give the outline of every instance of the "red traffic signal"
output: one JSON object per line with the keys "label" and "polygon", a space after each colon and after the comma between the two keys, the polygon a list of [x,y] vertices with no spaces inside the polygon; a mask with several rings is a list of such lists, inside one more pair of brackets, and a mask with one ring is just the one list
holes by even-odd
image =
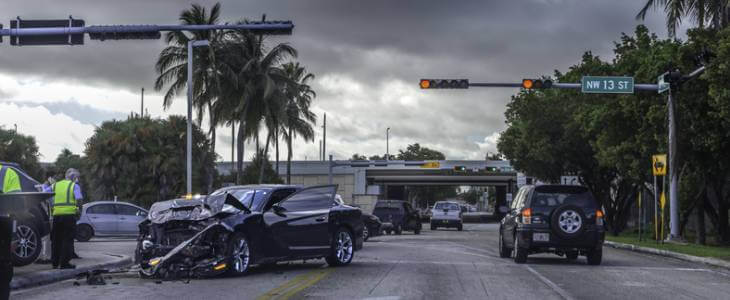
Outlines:
{"label": "red traffic signal", "polygon": [[552,81],[549,79],[541,80],[543,79],[523,79],[522,82],[522,88],[527,89],[547,89],[552,87]]}
{"label": "red traffic signal", "polygon": [[468,79],[420,79],[419,85],[421,89],[466,89],[469,87],[469,83]]}

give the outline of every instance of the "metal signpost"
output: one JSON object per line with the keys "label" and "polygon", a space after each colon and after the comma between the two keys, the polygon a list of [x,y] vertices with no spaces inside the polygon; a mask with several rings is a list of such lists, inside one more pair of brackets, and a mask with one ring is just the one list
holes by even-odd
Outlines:
{"label": "metal signpost", "polygon": [[[0,23],[0,44],[4,36],[9,36],[11,45],[18,46],[59,45],[83,45],[85,33],[93,40],[113,40],[160,39],[162,31],[200,31],[223,30],[247,30],[258,34],[275,35],[291,35],[294,27],[292,21],[272,21],[250,22],[238,24],[204,25],[119,25],[85,26],[85,21],[69,16],[69,19],[43,20],[24,20],[18,17],[10,22],[11,28],[5,30]],[[186,190],[187,194],[192,194],[192,115],[191,111],[192,95],[192,48],[196,46],[207,46],[209,41],[188,41],[188,104],[186,170]]]}

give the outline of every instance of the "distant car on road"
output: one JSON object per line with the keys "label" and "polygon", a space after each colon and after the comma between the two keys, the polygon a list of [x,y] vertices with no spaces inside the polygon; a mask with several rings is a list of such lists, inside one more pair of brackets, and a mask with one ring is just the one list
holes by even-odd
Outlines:
{"label": "distant car on road", "polygon": [[[16,228],[15,235],[11,238],[17,245],[12,257],[13,265],[17,267],[28,265],[34,262],[38,257],[42,250],[42,238],[50,233],[49,203],[50,201],[38,205],[15,217],[16,223]],[[12,169],[18,174],[22,192],[39,192],[40,183],[31,177],[22,170],[18,164],[0,161],[1,165]]]}
{"label": "distant car on road", "polygon": [[388,234],[394,233],[396,234],[400,234],[404,231],[414,231],[414,234],[420,234],[422,227],[418,211],[411,206],[408,202],[397,200],[379,200],[374,208],[373,213],[376,216],[383,222],[382,229]]}
{"label": "distant car on road", "polygon": [[554,185],[543,185],[539,186],[523,186],[518,192],[509,209],[502,207],[502,211],[507,214],[502,220],[500,225],[499,248],[500,256],[504,258],[513,256],[516,263],[525,263],[528,255],[536,253],[554,253],[572,260],[576,259],[580,255],[585,255],[589,265],[600,265],[602,258],[602,248],[605,235],[603,213],[593,195],[587,188],[580,186]]}
{"label": "distant car on road", "polygon": [[131,203],[110,201],[97,201],[84,204],[76,227],[76,240],[82,242],[88,241],[95,236],[121,236],[136,237],[139,233],[139,224],[147,217],[148,211]]}
{"label": "distant car on road", "polygon": [[462,213],[467,209],[459,204],[460,203],[449,201],[437,201],[432,210],[430,222],[431,230],[435,230],[439,227],[446,227],[457,228],[457,230],[462,231],[463,227]]}

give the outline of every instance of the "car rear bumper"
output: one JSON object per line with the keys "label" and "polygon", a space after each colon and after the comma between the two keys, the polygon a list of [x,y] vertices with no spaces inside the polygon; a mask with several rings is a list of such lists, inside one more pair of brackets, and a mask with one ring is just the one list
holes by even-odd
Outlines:
{"label": "car rear bumper", "polygon": [[[574,238],[566,239],[554,234],[550,228],[546,226],[526,226],[524,225],[517,228],[517,236],[520,247],[536,250],[561,250],[590,249],[599,248],[603,246],[605,235],[605,231],[601,228],[594,226],[588,228],[580,235]],[[548,234],[549,241],[538,241],[534,240],[535,234]]]}
{"label": "car rear bumper", "polygon": [[457,227],[462,225],[462,220],[458,219],[436,219],[432,218],[430,222],[431,225],[439,227]]}

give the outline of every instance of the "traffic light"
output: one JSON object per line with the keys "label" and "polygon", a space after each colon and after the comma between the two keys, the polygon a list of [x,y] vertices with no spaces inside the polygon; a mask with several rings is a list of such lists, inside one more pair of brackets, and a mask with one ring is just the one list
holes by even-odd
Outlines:
{"label": "traffic light", "polygon": [[661,75],[664,82],[669,83],[673,85],[679,83],[682,79],[682,75],[680,71],[675,69],[674,71],[668,71]]}
{"label": "traffic light", "polygon": [[[10,36],[10,44],[16,46],[49,45],[84,45],[84,33],[74,33],[71,34],[37,35]],[[39,20],[24,20],[19,18],[10,21],[10,29],[55,28],[77,28],[85,26],[85,20],[75,19],[71,17],[67,19]]]}
{"label": "traffic light", "polygon": [[499,169],[496,167],[486,167],[486,171],[489,172],[499,172]]}
{"label": "traffic light", "polygon": [[547,89],[552,87],[552,80],[548,79],[543,80],[541,79],[523,79],[522,82],[522,88],[527,89]]}
{"label": "traffic light", "polygon": [[466,167],[464,166],[456,166],[453,168],[455,172],[466,172]]}
{"label": "traffic light", "polygon": [[469,86],[469,79],[421,79],[419,84],[422,89],[467,89]]}

